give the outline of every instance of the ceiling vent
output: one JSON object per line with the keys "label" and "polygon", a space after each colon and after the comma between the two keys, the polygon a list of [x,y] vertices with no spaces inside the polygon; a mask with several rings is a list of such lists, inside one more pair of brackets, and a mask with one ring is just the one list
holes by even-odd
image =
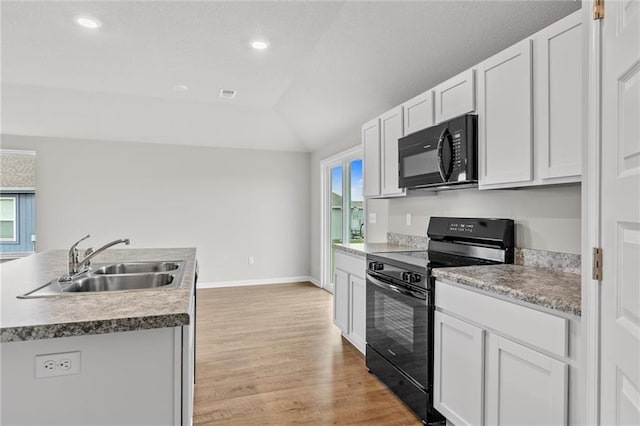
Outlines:
{"label": "ceiling vent", "polygon": [[220,98],[231,99],[235,98],[237,93],[235,90],[223,89],[221,89],[219,93],[219,96]]}

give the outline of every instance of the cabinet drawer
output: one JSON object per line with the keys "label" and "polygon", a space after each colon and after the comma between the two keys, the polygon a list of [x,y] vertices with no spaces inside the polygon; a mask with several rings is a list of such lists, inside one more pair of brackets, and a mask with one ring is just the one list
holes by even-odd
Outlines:
{"label": "cabinet drawer", "polygon": [[364,279],[365,275],[366,267],[366,261],[364,256],[358,256],[349,254],[342,252],[336,250],[335,255],[335,268],[346,272],[350,274]]}
{"label": "cabinet drawer", "polygon": [[532,309],[518,304],[475,292],[438,280],[436,285],[435,298],[436,306],[444,311],[455,314],[485,327],[514,338],[533,346],[543,349],[561,357],[566,357],[568,353],[568,320],[563,318]]}

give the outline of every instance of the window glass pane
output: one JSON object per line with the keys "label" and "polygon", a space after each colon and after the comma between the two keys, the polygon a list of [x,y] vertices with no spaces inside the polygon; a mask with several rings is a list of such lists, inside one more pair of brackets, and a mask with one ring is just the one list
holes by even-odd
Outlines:
{"label": "window glass pane", "polygon": [[350,243],[359,243],[364,242],[364,206],[362,184],[362,171],[363,161],[360,159],[350,162],[350,177],[351,175],[350,190],[350,210],[349,215]]}
{"label": "window glass pane", "polygon": [[15,220],[14,213],[15,215],[14,208],[15,198],[2,198],[0,201],[0,220]]}
{"label": "window glass pane", "polygon": [[0,239],[4,239],[15,240],[14,229],[14,222],[12,221],[0,221]]}

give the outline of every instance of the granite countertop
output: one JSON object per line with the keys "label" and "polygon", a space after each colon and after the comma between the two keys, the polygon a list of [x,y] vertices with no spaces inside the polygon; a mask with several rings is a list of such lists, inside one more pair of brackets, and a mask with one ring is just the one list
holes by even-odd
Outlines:
{"label": "granite countertop", "polygon": [[0,265],[1,286],[0,343],[9,342],[149,329],[181,326],[190,324],[196,262],[196,248],[168,248],[164,249],[110,249],[96,256],[93,263],[132,261],[186,261],[183,281],[179,288],[163,288],[126,292],[105,292],[40,298],[20,299],[16,297],[45,284],[66,272],[67,264],[67,250],[48,251]]}
{"label": "granite countertop", "polygon": [[471,287],[549,309],[578,316],[581,316],[581,278],[579,274],[568,273],[546,268],[510,264],[504,265],[473,266],[450,268],[435,268],[432,273],[438,278],[449,280],[455,283]]}
{"label": "granite countertop", "polygon": [[426,249],[387,243],[334,243],[334,247],[341,251],[361,256],[374,253],[392,252],[409,251],[422,251]]}

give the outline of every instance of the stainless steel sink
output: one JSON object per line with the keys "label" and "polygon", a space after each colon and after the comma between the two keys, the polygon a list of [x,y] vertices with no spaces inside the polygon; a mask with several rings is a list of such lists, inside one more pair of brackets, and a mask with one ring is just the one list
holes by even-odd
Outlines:
{"label": "stainless steel sink", "polygon": [[82,278],[73,281],[62,289],[63,292],[96,292],[111,291],[134,290],[163,287],[171,284],[175,279],[174,275],[166,273],[141,273],[139,274],[117,275],[95,275]]}
{"label": "stainless steel sink", "polygon": [[49,297],[56,296],[70,296],[84,294],[111,292],[138,291],[176,288],[182,284],[185,261],[150,261],[148,262],[129,262],[92,265],[90,269],[75,276],[69,281],[54,279],[46,284],[18,297],[23,298]]}
{"label": "stainless steel sink", "polygon": [[136,262],[134,263],[121,263],[104,266],[93,270],[93,275],[112,274],[121,274],[144,273],[152,273],[173,271],[179,268],[179,264],[172,262]]}

